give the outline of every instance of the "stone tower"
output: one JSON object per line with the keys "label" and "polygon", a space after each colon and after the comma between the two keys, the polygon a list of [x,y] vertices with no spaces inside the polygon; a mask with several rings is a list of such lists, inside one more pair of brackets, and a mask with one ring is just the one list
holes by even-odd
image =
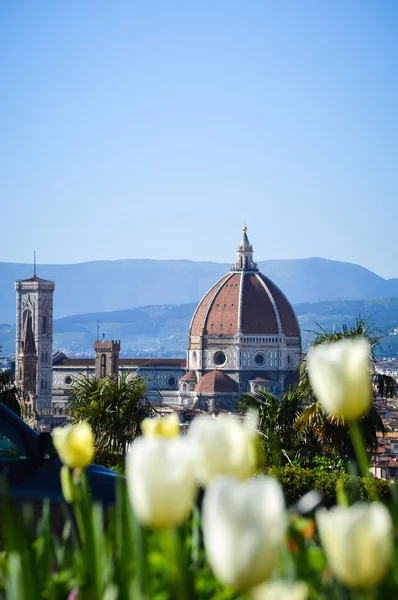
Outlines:
{"label": "stone tower", "polygon": [[95,377],[99,379],[104,378],[110,375],[117,375],[119,371],[119,363],[120,341],[112,340],[109,341],[105,340],[100,341],[96,340],[94,344],[95,356]]}
{"label": "stone tower", "polygon": [[20,390],[28,393],[35,398],[37,408],[50,407],[52,398],[52,356],[53,334],[53,294],[55,287],[54,282],[42,279],[34,275],[30,279],[15,281],[16,297],[16,383]]}

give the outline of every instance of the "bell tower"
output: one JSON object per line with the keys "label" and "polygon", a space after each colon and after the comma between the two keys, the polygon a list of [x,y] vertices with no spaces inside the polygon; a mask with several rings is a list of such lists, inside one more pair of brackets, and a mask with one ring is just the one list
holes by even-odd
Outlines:
{"label": "bell tower", "polygon": [[118,375],[119,367],[120,341],[114,340],[96,340],[94,344],[95,356],[95,376],[97,379],[101,379],[111,375]]}
{"label": "bell tower", "polygon": [[19,280],[15,282],[16,296],[16,384],[22,392],[26,392],[35,397],[37,408],[50,407],[52,399],[52,356],[53,334],[53,295],[55,287],[54,282],[38,278],[35,272],[33,277],[25,280]]}

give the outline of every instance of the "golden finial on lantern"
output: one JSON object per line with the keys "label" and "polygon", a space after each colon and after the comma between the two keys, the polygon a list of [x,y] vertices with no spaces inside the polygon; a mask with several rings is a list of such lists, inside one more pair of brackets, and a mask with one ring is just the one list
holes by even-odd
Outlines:
{"label": "golden finial on lantern", "polygon": [[243,230],[244,234],[245,233],[247,232],[247,227],[248,226],[244,225]]}

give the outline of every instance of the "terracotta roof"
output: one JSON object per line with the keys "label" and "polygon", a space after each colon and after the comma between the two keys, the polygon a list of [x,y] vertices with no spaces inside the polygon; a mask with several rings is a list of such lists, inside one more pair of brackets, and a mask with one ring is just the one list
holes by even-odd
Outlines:
{"label": "terracotta roof", "polygon": [[183,377],[180,378],[180,381],[193,381],[197,382],[197,377],[195,371],[191,370],[190,371],[186,373]]}
{"label": "terracotta roof", "polygon": [[297,318],[293,309],[290,303],[280,289],[269,279],[260,273],[259,276],[264,282],[271,293],[276,304],[281,322],[283,332],[286,336],[297,337],[301,336]]}
{"label": "terracotta roof", "polygon": [[58,362],[58,365],[62,366],[79,367],[94,367],[95,365],[95,359],[93,358],[66,358],[65,360]]}
{"label": "terracotta roof", "polygon": [[135,366],[139,367],[152,366],[158,366],[162,367],[166,366],[170,366],[178,368],[186,368],[186,358],[121,358],[119,361],[120,366]]}
{"label": "terracotta roof", "polygon": [[387,457],[388,458],[383,458],[375,460],[372,461],[372,466],[386,468],[386,467],[394,469],[398,469],[398,463],[396,459]]}
{"label": "terracotta roof", "polygon": [[202,332],[202,328],[206,313],[215,295],[219,290],[222,286],[224,282],[229,278],[229,274],[227,274],[218,281],[207,293],[199,304],[194,315],[191,325],[190,331],[191,335],[200,335]]}
{"label": "terracotta roof", "polygon": [[267,379],[264,377],[258,376],[260,377],[257,377],[253,380],[250,381],[257,382],[255,381],[262,382],[269,382],[272,380]]}
{"label": "terracotta roof", "polygon": [[273,304],[264,286],[260,277],[256,274],[247,274],[244,279],[243,295],[242,302],[242,319],[241,330],[243,334],[278,334],[278,324]]}
{"label": "terracotta roof", "polygon": [[230,377],[224,373],[218,370],[215,370],[204,375],[200,380],[195,387],[195,392],[202,393],[215,393],[219,392],[224,393],[230,392],[232,393],[236,392],[236,382]]}
{"label": "terracotta roof", "polygon": [[214,298],[204,323],[203,331],[205,335],[212,334],[218,335],[221,333],[225,335],[232,334],[236,334],[238,329],[239,305],[239,296],[241,273],[236,273],[226,279],[223,284],[219,289]]}
{"label": "terracotta roof", "polygon": [[282,331],[287,337],[300,338],[300,331],[295,313],[291,305],[279,288],[261,273],[246,271],[232,271],[222,278],[212,287],[199,304],[191,323],[190,336],[205,335],[235,335],[240,331],[246,335],[275,335],[279,333],[279,324]]}
{"label": "terracotta roof", "polygon": [[[186,359],[174,358],[147,359],[141,358],[123,358],[119,360],[119,366],[145,367],[146,366],[158,366],[163,367],[168,366],[185,369],[186,364]],[[65,366],[72,366],[77,367],[81,366],[88,367],[95,367],[95,358],[67,358],[58,364]]]}

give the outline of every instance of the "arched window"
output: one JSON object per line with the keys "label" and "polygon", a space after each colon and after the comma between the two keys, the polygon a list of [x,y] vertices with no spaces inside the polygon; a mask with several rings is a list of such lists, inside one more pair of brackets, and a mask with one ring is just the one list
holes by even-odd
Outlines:
{"label": "arched window", "polygon": [[117,354],[113,354],[112,363],[112,374],[117,374]]}
{"label": "arched window", "polygon": [[291,357],[289,354],[287,357],[287,364],[290,365],[291,363]]}
{"label": "arched window", "polygon": [[105,378],[106,376],[106,356],[107,355],[103,354],[101,356],[101,363],[100,376],[101,378]]}
{"label": "arched window", "polygon": [[185,382],[182,387],[183,391],[186,391],[187,387],[187,385]]}
{"label": "arched window", "polygon": [[42,321],[42,334],[47,334],[47,317],[45,316],[43,316]]}

